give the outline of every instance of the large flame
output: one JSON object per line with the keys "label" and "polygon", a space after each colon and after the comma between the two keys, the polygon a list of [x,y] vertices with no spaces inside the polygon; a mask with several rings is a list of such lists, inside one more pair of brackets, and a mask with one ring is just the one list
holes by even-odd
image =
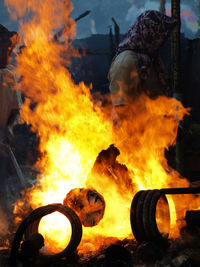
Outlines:
{"label": "large flame", "polygon": [[[75,23],[70,17],[72,6],[69,0],[22,0],[18,1],[10,0],[5,0],[12,17],[20,21],[20,31],[25,47],[17,57],[17,66],[16,71],[21,78],[20,87],[26,98],[21,113],[23,120],[32,125],[32,129],[40,136],[40,146],[41,156],[36,165],[41,171],[42,175],[38,176],[38,184],[26,192],[26,199],[33,208],[52,203],[62,203],[67,193],[73,188],[90,186],[95,188],[104,197],[106,204],[105,216],[98,225],[90,229],[84,228],[83,240],[93,243],[92,248],[97,248],[105,237],[125,238],[129,236],[131,232],[129,214],[133,193],[120,183],[114,183],[109,178],[90,175],[92,167],[99,152],[113,143],[118,147],[121,153],[119,158],[121,163],[125,164],[128,168],[135,187],[135,194],[139,189],[152,188],[187,186],[186,180],[179,178],[179,174],[168,167],[164,154],[166,149],[175,142],[178,123],[188,111],[176,100],[165,96],[152,100],[143,94],[126,112],[127,116],[120,126],[114,127],[106,112],[101,107],[100,103],[94,103],[91,94],[92,86],[88,87],[82,83],[75,85],[66,66],[70,66],[70,58],[79,54],[73,49],[71,40],[75,37]],[[53,40],[53,36],[57,30],[65,24],[64,46]],[[56,243],[52,240],[51,247],[57,247],[58,236],[56,231],[55,236]],[[42,231],[49,232],[45,223]],[[21,202],[16,203],[16,209],[20,208]],[[59,246],[63,243],[59,240]]]}

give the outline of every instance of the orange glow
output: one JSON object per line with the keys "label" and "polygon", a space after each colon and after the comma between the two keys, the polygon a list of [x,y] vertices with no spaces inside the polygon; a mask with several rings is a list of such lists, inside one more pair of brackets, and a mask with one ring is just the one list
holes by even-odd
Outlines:
{"label": "orange glow", "polygon": [[[33,209],[45,205],[53,203],[62,203],[67,193],[74,188],[88,187],[93,188],[104,197],[106,205],[104,217],[97,226],[83,229],[83,238],[80,247],[80,251],[98,249],[101,244],[128,237],[131,233],[130,218],[130,207],[133,196],[139,189],[150,189],[166,187],[176,187],[189,185],[185,179],[179,179],[179,174],[168,167],[164,154],[166,149],[175,142],[178,123],[176,119],[181,120],[187,111],[177,100],[163,96],[153,100],[143,95],[126,111],[126,117],[119,127],[114,127],[110,119],[109,112],[102,109],[100,103],[94,103],[91,94],[92,86],[88,87],[82,83],[75,85],[72,80],[70,73],[63,65],[70,66],[70,58],[74,55],[78,56],[78,52],[73,49],[69,40],[75,37],[75,23],[70,17],[72,6],[69,0],[62,1],[54,0],[22,0],[18,1],[12,0],[5,0],[11,14],[20,21],[20,32],[26,47],[17,57],[17,66],[16,71],[21,78],[20,88],[27,98],[21,110],[21,116],[25,122],[32,125],[32,130],[36,132],[40,138],[40,145],[41,157],[36,164],[42,174],[38,176],[38,183],[26,192],[24,202],[28,202]],[[110,144],[114,144],[120,151],[119,162],[126,165],[134,185],[134,192],[127,187],[126,181],[120,180],[116,182],[106,175],[92,175],[91,170],[100,150],[108,148]],[[62,27],[64,22],[67,29],[64,35],[66,42],[62,45],[52,41],[53,34]],[[57,233],[50,234],[53,240],[48,241],[55,252],[65,247]],[[54,223],[46,219],[46,225],[39,229],[44,235],[48,235],[50,224],[55,225],[58,218],[53,214]],[[22,213],[22,200],[15,205],[15,213]],[[28,20],[23,21],[22,18],[27,12],[31,15]],[[62,231],[66,233],[66,225],[64,224]],[[64,60],[60,54],[65,54]],[[176,106],[176,118],[174,114]],[[86,241],[88,245],[83,246]]]}
{"label": "orange glow", "polygon": [[[62,251],[68,244],[70,240],[71,236],[71,226],[69,220],[63,215],[57,212],[54,213],[46,216],[41,219],[39,226],[39,232],[43,235],[45,247],[42,248],[43,253],[50,253],[50,254],[54,253],[58,253]],[[56,239],[54,238],[56,235]]]}

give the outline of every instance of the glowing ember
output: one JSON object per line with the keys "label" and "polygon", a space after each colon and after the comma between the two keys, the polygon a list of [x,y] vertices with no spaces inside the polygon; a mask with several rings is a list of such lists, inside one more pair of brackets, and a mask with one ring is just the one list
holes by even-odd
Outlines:
{"label": "glowing ember", "polygon": [[[42,175],[38,177],[38,184],[26,193],[24,201],[28,201],[33,209],[48,204],[62,202],[66,195],[71,189],[85,187],[93,188],[104,197],[106,205],[104,217],[97,226],[90,229],[84,227],[83,244],[87,239],[91,250],[98,249],[103,242],[113,242],[107,237],[124,238],[129,236],[131,232],[129,211],[133,196],[140,188],[152,188],[187,186],[186,180],[179,178],[179,174],[168,167],[164,154],[165,150],[176,141],[177,119],[181,120],[187,111],[177,100],[168,98],[163,96],[153,100],[143,95],[131,106],[127,108],[126,117],[118,128],[113,128],[112,122],[106,116],[107,112],[103,112],[99,103],[94,104],[88,87],[82,83],[75,85],[72,80],[69,72],[63,65],[70,65],[70,58],[78,53],[71,47],[71,41],[75,34],[75,23],[70,17],[72,6],[69,0],[50,0],[46,1],[40,0],[4,0],[12,16],[20,21],[20,31],[25,47],[17,57],[17,74],[22,77],[20,87],[26,98],[21,113],[23,120],[32,125],[32,129],[40,136],[40,149],[42,156],[36,166],[41,169]],[[93,165],[100,151],[109,147],[113,143],[120,151],[119,161],[127,166],[126,171],[128,179],[132,180],[134,187],[127,188],[122,174],[119,182],[107,175],[96,174],[92,172]],[[40,228],[43,235],[50,235],[49,246],[55,251],[59,244],[59,249],[65,247],[63,237],[54,232],[49,233],[49,221],[46,226]],[[65,44],[61,45],[52,41],[52,37],[58,29],[62,28],[64,22],[66,29],[64,36]],[[55,226],[58,221],[57,216],[52,215],[54,220],[51,224]],[[58,225],[62,232],[66,232],[66,226]],[[23,205],[19,201],[20,207],[16,204],[16,211]],[[114,172],[118,170],[116,166],[111,168]],[[81,251],[84,251],[84,246],[80,245]],[[65,58],[61,58],[61,54],[65,54]],[[28,14],[28,19],[22,20]],[[174,114],[176,106],[176,119]]]}

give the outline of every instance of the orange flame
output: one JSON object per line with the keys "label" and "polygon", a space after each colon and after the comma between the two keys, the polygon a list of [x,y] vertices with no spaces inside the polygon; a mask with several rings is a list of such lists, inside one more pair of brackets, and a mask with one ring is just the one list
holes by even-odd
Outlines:
{"label": "orange flame", "polygon": [[[22,77],[20,87],[26,98],[21,113],[23,120],[32,125],[32,129],[40,136],[40,149],[42,156],[36,166],[41,169],[42,175],[38,176],[38,184],[26,192],[26,198],[33,209],[40,206],[53,203],[62,202],[66,195],[72,188],[90,186],[94,188],[104,197],[106,204],[105,216],[98,225],[89,229],[84,227],[83,243],[85,239],[92,244],[91,249],[98,248],[102,241],[97,236],[123,238],[128,237],[131,232],[129,214],[133,193],[126,188],[123,183],[115,183],[106,176],[89,175],[99,152],[113,143],[120,149],[120,161],[128,167],[136,191],[143,188],[152,188],[187,186],[186,180],[179,178],[179,174],[168,167],[164,154],[165,150],[171,145],[175,143],[178,123],[176,118],[181,120],[187,111],[177,100],[169,98],[163,96],[153,100],[143,95],[126,111],[127,117],[118,128],[113,128],[113,124],[101,107],[100,103],[94,104],[90,91],[93,87],[88,87],[82,83],[75,85],[72,80],[70,73],[64,65],[70,66],[70,57],[79,55],[71,46],[71,41],[75,36],[75,23],[70,17],[72,6],[69,0],[62,1],[54,0],[45,1],[41,0],[5,0],[12,17],[20,21],[20,33],[26,46],[18,56],[17,73]],[[66,29],[64,36],[65,44],[61,45],[52,40],[56,30],[62,27],[64,22]],[[56,241],[50,240],[52,246],[56,251],[58,236],[56,231],[55,236]],[[48,226],[44,226],[42,231],[48,233]],[[15,205],[16,211],[19,207],[20,202]],[[84,250],[82,245],[79,250]],[[61,56],[65,53],[65,59]],[[176,106],[176,117],[174,114]]]}

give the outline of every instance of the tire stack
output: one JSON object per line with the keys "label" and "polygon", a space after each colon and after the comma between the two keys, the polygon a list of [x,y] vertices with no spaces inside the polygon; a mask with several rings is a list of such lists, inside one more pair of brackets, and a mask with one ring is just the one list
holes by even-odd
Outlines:
{"label": "tire stack", "polygon": [[[156,241],[154,242],[162,241],[166,239],[167,239],[169,233],[164,233],[164,234],[159,231],[158,225],[156,219],[156,214],[158,201],[160,200],[164,201],[166,207],[162,207],[167,209],[167,212],[169,209],[168,202],[166,197],[160,190],[154,189],[156,190],[144,190],[137,192],[133,199],[131,206],[130,218],[132,231],[135,238],[138,242],[149,241]],[[169,224],[170,220],[169,216],[167,217],[168,221],[167,223]]]}

